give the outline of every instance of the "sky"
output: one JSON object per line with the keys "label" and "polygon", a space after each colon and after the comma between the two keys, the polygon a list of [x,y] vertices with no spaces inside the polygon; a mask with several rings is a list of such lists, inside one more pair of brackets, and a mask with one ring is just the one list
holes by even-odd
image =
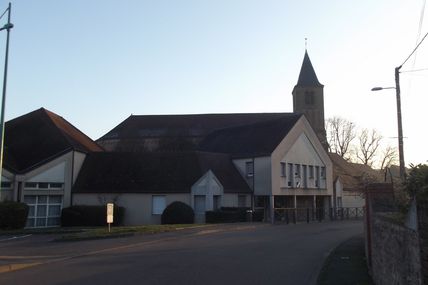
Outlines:
{"label": "sky", "polygon": [[[297,81],[305,50],[305,37],[308,52],[320,82],[324,84],[325,118],[339,116],[352,121],[361,128],[377,129],[384,136],[383,145],[397,146],[397,124],[395,90],[369,91],[376,86],[394,86],[394,68],[401,65],[428,31],[428,19],[424,18],[425,0],[365,0],[353,1],[345,0],[303,1],[279,0],[193,0],[138,0],[133,1],[89,0],[17,0],[12,2],[12,22],[15,26],[11,31],[5,119],[9,120],[43,107],[63,117],[93,139],[97,139],[131,115],[160,114],[232,113],[271,112],[292,112],[292,90]],[[428,68],[428,40],[425,40],[401,69],[401,92],[404,138],[404,154],[407,165],[427,162],[428,158],[426,118],[428,102],[427,89],[428,70],[414,71]],[[3,71],[6,31],[0,33],[0,66]],[[6,9],[8,2],[0,0],[0,11]],[[4,16],[0,21],[0,26],[7,22]]]}

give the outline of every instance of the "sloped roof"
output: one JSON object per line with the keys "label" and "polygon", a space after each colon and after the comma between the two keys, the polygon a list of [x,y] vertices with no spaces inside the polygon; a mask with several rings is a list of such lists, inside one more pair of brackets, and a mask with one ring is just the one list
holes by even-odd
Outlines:
{"label": "sloped roof", "polygon": [[169,152],[147,153],[113,152],[105,152],[101,153],[92,153],[87,156],[73,188],[73,193],[189,193],[193,184],[205,174],[208,170],[212,170],[223,186],[225,193],[233,193],[237,192],[250,193],[250,189],[236,168],[228,155],[199,152]]}
{"label": "sloped roof", "polygon": [[378,170],[373,169],[369,166],[361,164],[353,163],[347,161],[339,155],[335,153],[328,153],[333,163],[333,177],[335,181],[338,177],[343,185],[343,190],[354,191],[362,191],[367,183],[380,182],[384,180],[382,172]]}
{"label": "sloped roof", "polygon": [[305,53],[303,61],[298,80],[296,87],[322,87],[323,85],[319,82],[316,74],[307,52],[306,50]]}
{"label": "sloped roof", "polygon": [[282,117],[285,113],[234,113],[232,114],[199,114],[177,115],[132,115],[99,139],[98,141],[113,139],[124,139],[148,137],[177,137],[181,136],[190,137],[199,137],[204,136],[216,130],[231,127],[240,126]]}
{"label": "sloped roof", "polygon": [[206,137],[200,144],[200,149],[206,151],[223,153],[227,153],[239,156],[252,155],[270,155],[284,138],[296,123],[302,116],[301,114],[287,113],[289,114],[284,113],[280,118],[270,120],[237,127],[227,128],[216,131]]}
{"label": "sloped roof", "polygon": [[9,121],[5,123],[4,160],[4,167],[14,172],[24,172],[61,154],[69,150],[75,150],[83,152],[102,151],[100,146],[72,125],[63,118],[43,108],[34,111]]}

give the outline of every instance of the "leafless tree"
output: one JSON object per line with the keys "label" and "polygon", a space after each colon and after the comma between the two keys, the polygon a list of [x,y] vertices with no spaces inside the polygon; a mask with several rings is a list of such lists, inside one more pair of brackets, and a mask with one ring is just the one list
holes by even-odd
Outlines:
{"label": "leafless tree", "polygon": [[362,129],[358,137],[358,144],[357,148],[355,152],[357,160],[363,164],[371,167],[378,152],[381,140],[382,140],[382,135],[375,130]]}
{"label": "leafless tree", "polygon": [[329,152],[333,152],[337,154],[346,159],[349,159],[350,153],[351,147],[350,149],[351,142],[355,139],[356,135],[355,124],[352,122],[340,117],[333,117],[328,119],[327,120],[326,125],[328,145],[329,145]]}
{"label": "leafless tree", "polygon": [[397,148],[391,146],[387,146],[383,151],[380,157],[381,158],[380,163],[380,169],[382,170],[389,167],[397,162],[398,156]]}

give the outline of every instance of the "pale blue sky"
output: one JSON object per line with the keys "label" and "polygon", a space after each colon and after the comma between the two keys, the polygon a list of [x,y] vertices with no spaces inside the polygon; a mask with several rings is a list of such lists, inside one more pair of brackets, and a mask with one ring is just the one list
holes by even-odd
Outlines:
{"label": "pale blue sky", "polygon": [[[394,68],[402,63],[416,44],[423,0],[297,1],[253,1],[249,0],[181,1],[44,0],[34,1],[12,0],[12,21],[15,26],[11,33],[9,78],[6,111],[6,119],[10,119],[42,107],[46,108],[62,116],[92,138],[97,139],[132,114],[165,114],[255,112],[292,112],[291,92],[297,80],[305,49],[304,38],[308,37],[308,51],[320,81],[324,84],[326,117],[341,116],[356,122],[361,127],[377,128],[385,137],[385,143],[396,145],[396,128],[396,111],[394,91],[369,92],[373,86],[394,86]],[[428,154],[426,143],[428,136],[424,122],[428,104],[426,83],[428,71],[402,74],[403,125],[405,137],[405,157],[407,163],[427,162]],[[428,40],[418,50],[416,61],[412,58],[402,70],[428,68]],[[0,66],[3,66],[5,32],[0,33]],[[423,22],[421,36],[428,32],[427,20]],[[1,11],[7,7],[7,2],[0,1]]]}

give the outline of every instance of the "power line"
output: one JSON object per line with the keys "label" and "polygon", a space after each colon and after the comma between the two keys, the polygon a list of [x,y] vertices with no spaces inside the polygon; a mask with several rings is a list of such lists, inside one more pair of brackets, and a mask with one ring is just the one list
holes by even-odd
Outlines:
{"label": "power line", "polygon": [[0,17],[0,19],[5,15],[9,8],[6,8],[6,9]]}
{"label": "power line", "polygon": [[404,73],[413,72],[425,71],[428,70],[428,68],[422,68],[424,69],[420,69],[410,70],[400,71],[400,73]]}
{"label": "power line", "polygon": [[422,43],[424,40],[428,35],[428,33],[426,33],[422,39],[417,45],[411,53],[401,65],[400,67],[404,65],[408,60],[415,52]]}

